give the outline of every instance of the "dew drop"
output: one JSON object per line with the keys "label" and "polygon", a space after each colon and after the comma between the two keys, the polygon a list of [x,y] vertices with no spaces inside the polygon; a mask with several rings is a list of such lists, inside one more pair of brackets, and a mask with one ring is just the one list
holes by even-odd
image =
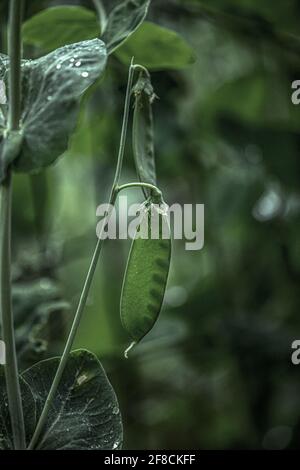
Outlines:
{"label": "dew drop", "polygon": [[80,67],[81,65],[81,61],[77,61],[75,64],[76,67]]}
{"label": "dew drop", "polygon": [[61,64],[58,64],[56,67],[57,70],[61,69]]}
{"label": "dew drop", "polygon": [[84,72],[80,75],[84,78],[86,78],[90,75],[89,74],[88,72]]}
{"label": "dew drop", "polygon": [[71,58],[70,61],[72,64],[75,60],[75,58]]}

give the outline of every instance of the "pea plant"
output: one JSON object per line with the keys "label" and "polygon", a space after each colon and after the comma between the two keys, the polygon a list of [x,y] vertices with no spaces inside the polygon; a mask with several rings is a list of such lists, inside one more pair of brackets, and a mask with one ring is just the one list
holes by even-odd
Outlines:
{"label": "pea plant", "polygon": [[[6,348],[5,365],[0,368],[0,449],[121,449],[123,439],[122,420],[116,395],[97,357],[87,350],[71,350],[83,314],[103,244],[103,238],[99,237],[82,290],[78,306],[61,356],[39,361],[26,370],[20,370],[16,344],[16,331],[12,300],[11,263],[11,224],[13,180],[15,172],[31,173],[41,171],[56,161],[67,149],[68,139],[74,128],[82,95],[105,71],[108,56],[119,47],[144,20],[149,6],[149,0],[131,0],[120,3],[107,16],[101,1],[95,1],[101,24],[101,37],[64,45],[42,57],[31,60],[22,59],[22,15],[24,0],[10,0],[9,5],[8,34],[8,55],[0,54],[1,107],[0,112],[0,182],[1,186],[0,239],[0,290],[1,336]],[[162,237],[163,225],[167,226],[165,207],[161,191],[157,188],[154,154],[153,121],[152,107],[155,97],[148,70],[132,60],[129,70],[122,128],[115,174],[108,203],[114,206],[121,191],[133,187],[141,187],[145,198],[142,218],[151,218],[151,208],[155,206],[160,218],[159,236],[155,239],[140,237],[140,226],[133,239],[123,283],[120,306],[121,321],[132,342],[126,353],[151,330],[160,312],[168,276],[171,254],[171,237]],[[120,183],[129,121],[133,105],[132,144],[138,182]],[[105,224],[109,221],[110,214],[106,213]]]}

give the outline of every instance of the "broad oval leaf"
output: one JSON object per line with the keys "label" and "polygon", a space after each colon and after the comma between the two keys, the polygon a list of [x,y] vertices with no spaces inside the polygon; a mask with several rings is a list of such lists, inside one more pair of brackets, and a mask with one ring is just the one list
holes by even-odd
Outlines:
{"label": "broad oval leaf", "polygon": [[[133,340],[131,347],[142,339],[153,327],[159,315],[162,305],[166,288],[170,265],[171,257],[171,239],[168,221],[164,205],[150,204],[145,210],[143,215],[135,237],[132,244],[127,264],[123,285],[121,299],[120,312],[122,324]],[[151,221],[156,220],[157,238],[154,238],[154,232],[150,233]],[[147,238],[142,235],[147,233]],[[151,227],[155,227],[155,223]]]}
{"label": "broad oval leaf", "polygon": [[[65,46],[45,56],[35,60],[22,60],[23,96],[21,126],[21,131],[23,135],[23,143],[21,151],[13,165],[15,170],[25,172],[36,171],[51,164],[67,149],[69,136],[75,127],[79,102],[82,95],[96,80],[103,72],[106,66],[107,56],[105,45],[100,39],[90,40]],[[3,75],[7,78],[8,58],[2,55],[0,63],[5,69]]]}
{"label": "broad oval leaf", "polygon": [[[65,370],[52,405],[45,427],[36,447],[42,450],[109,450],[122,448],[122,423],[117,399],[113,389],[100,363],[95,355],[85,350],[79,350],[71,353]],[[39,418],[59,363],[59,357],[40,362],[24,372],[21,377],[29,384],[36,402],[37,414]]]}
{"label": "broad oval leaf", "polygon": [[[139,179],[143,182],[157,185],[155,162],[154,139],[152,104],[155,97],[154,91],[151,82],[150,78],[141,74],[133,90],[135,97],[133,124],[132,133],[133,131],[133,150],[136,168]],[[149,190],[143,190],[146,197],[149,196]]]}
{"label": "broad oval leaf", "polygon": [[58,6],[46,9],[32,17],[23,24],[23,40],[25,44],[37,46],[47,52],[63,46],[67,44],[74,43],[95,38],[100,35],[100,28],[97,16],[93,11],[83,7],[77,6]]}
{"label": "broad oval leaf", "polygon": [[126,0],[114,8],[108,17],[105,30],[102,39],[107,45],[108,52],[111,53],[119,47],[123,42],[127,40],[134,31],[141,25],[147,14],[150,3],[150,0]]}
{"label": "broad oval leaf", "polygon": [[[0,450],[10,450],[14,448],[11,426],[11,422],[9,414],[8,398],[7,396],[4,369],[2,366],[0,372]],[[26,442],[28,445],[36,424],[36,408],[34,399],[30,388],[26,382],[20,377],[20,385],[21,391],[25,426],[26,436]]]}
{"label": "broad oval leaf", "polygon": [[134,57],[136,63],[140,63],[149,69],[153,70],[176,69],[181,69],[186,67],[195,62],[195,53],[189,44],[176,32],[166,28],[162,27],[150,22],[145,22],[121,48],[116,51],[116,55],[120,61],[127,65],[130,61],[131,57]]}

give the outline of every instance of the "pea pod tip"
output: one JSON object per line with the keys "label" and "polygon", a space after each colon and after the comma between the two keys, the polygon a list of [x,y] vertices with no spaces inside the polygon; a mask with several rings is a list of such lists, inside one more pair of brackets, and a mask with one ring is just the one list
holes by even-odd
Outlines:
{"label": "pea pod tip", "polygon": [[134,348],[137,343],[136,341],[133,341],[125,351],[124,354],[125,358],[128,359],[129,352]]}

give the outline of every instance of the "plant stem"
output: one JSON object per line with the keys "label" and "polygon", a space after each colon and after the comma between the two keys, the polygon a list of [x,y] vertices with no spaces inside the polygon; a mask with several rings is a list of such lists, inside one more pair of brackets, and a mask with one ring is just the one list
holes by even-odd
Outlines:
{"label": "plant stem", "polygon": [[131,95],[132,89],[134,70],[135,66],[133,64],[133,59],[132,59],[129,70],[127,86],[125,102],[123,119],[121,135],[119,149],[118,158],[115,176],[112,191],[113,192],[115,191],[120,179],[122,168],[124,156],[126,140],[129,116]]}
{"label": "plant stem", "polygon": [[8,37],[8,51],[10,59],[9,84],[9,106],[8,129],[11,130],[18,130],[19,126],[21,110],[21,49],[22,51],[21,36],[22,13],[23,7],[23,0],[10,0],[10,13]]}
{"label": "plant stem", "polygon": [[[5,370],[6,384],[14,448],[20,450],[26,448],[25,435],[25,429],[17,361],[14,331],[14,324],[12,308],[11,287],[11,215],[12,193],[12,184],[10,171],[8,171],[8,175],[5,181],[1,186],[0,236],[0,310],[2,322],[2,333],[6,348],[6,357]],[[19,130],[21,103],[21,34],[22,12],[22,0],[11,0],[10,7],[8,38],[8,50],[10,59],[9,82],[9,105],[8,130]]]}
{"label": "plant stem", "polygon": [[15,449],[26,449],[25,436],[25,431],[19,380],[14,333],[14,327],[11,296],[11,201],[12,189],[11,178],[10,174],[1,186],[1,201],[0,224],[0,309],[2,321],[2,334],[6,349],[5,374],[8,400],[14,445]]}
{"label": "plant stem", "polygon": [[[70,332],[51,387],[32,439],[28,447],[29,450],[33,450],[36,445],[47,420],[48,413],[50,409],[58,387],[68,361],[69,356],[82,316],[86,303],[97,265],[103,244],[102,234],[100,234],[92,259],[86,278]],[[121,173],[124,155],[129,116],[130,102],[133,79],[134,69],[131,62],[129,71],[126,95],[122,128],[119,149],[117,165],[113,184],[109,200],[109,205],[114,205],[118,194],[118,185]],[[106,224],[109,220],[109,215],[108,213]],[[105,223],[102,229],[104,232]]]}
{"label": "plant stem", "polygon": [[130,183],[124,184],[117,188],[119,192],[126,189],[137,187],[147,188],[147,189],[151,190],[154,195],[160,197],[162,196],[162,193],[156,186],[149,183],[139,182],[134,182]]}
{"label": "plant stem", "polygon": [[133,65],[133,66],[135,70],[139,70],[141,72],[145,73],[145,75],[149,78],[150,78],[150,74],[147,68],[139,64],[137,64]]}

